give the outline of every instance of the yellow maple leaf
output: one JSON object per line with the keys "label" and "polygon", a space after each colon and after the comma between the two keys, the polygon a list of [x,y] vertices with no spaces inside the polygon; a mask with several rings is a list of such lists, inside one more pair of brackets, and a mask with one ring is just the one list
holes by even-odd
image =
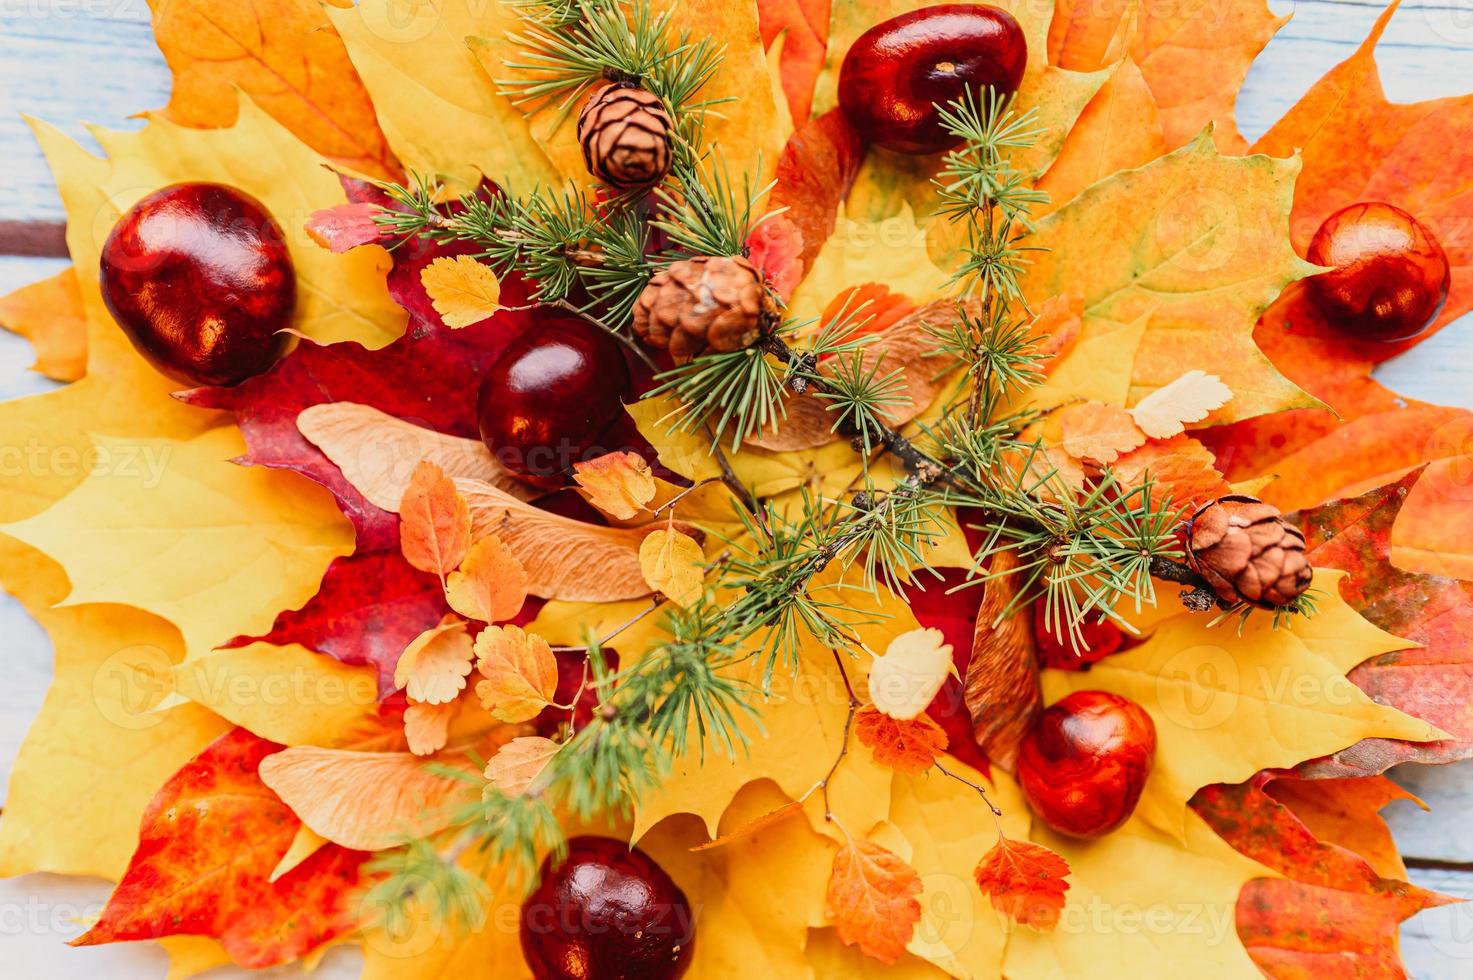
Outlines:
{"label": "yellow maple leaf", "polygon": [[[155,615],[123,605],[87,604],[52,607],[66,595],[66,577],[58,564],[17,541],[0,534],[0,581],[49,633],[55,652],[52,685],[22,743],[10,775],[0,835],[0,876],[10,877],[35,871],[119,879],[137,845],[138,828],[144,809],[165,780],[230,726],[230,722],[197,705],[183,705],[164,711],[155,710],[172,691],[170,669],[185,656],[178,630]],[[107,806],[95,806],[98,785],[109,785]]]}
{"label": "yellow maple leaf", "polygon": [[1043,249],[1027,266],[1020,285],[1032,302],[1063,293],[1083,296],[1085,325],[1082,341],[1148,316],[1146,329],[1132,366],[1128,404],[1178,377],[1209,351],[1224,383],[1236,394],[1228,406],[1209,417],[1217,424],[1287,409],[1318,406],[1319,402],[1285,379],[1252,342],[1252,333],[1259,316],[1289,282],[1315,271],[1291,248],[1288,224],[1298,160],[1222,156],[1206,133],[1186,146],[1139,169],[1123,172],[1099,183],[1040,221],[1028,243]]}
{"label": "yellow maple leaf", "polygon": [[544,639],[515,626],[489,626],[478,635],[475,644],[477,667],[483,679],[478,682],[476,690],[482,705],[498,720],[510,723],[529,721],[553,702],[557,681],[557,665],[551,649]]}
{"label": "yellow maple leaf", "polygon": [[65,566],[72,585],[70,602],[119,602],[153,612],[180,627],[191,655],[198,655],[235,636],[266,634],[279,610],[298,608],[315,593],[329,561],[352,551],[352,532],[325,491],[293,474],[231,464],[246,448],[237,429],[221,427],[184,441],[95,438],[96,451],[107,464],[96,466],[77,489],[42,513],[5,530],[53,556]]}
{"label": "yellow maple leaf", "polygon": [[911,719],[924,712],[949,675],[953,674],[952,646],[945,643],[940,629],[929,628],[909,631],[894,638],[882,656],[876,658],[871,665],[868,680],[868,689],[873,706],[886,715],[899,720]]}
{"label": "yellow maple leaf", "polygon": [[520,795],[525,793],[561,748],[558,743],[541,736],[524,736],[512,740],[500,749],[487,763],[484,774],[490,784],[508,795]]}
{"label": "yellow maple leaf", "polygon": [[1144,432],[1153,439],[1169,438],[1184,431],[1186,422],[1199,422],[1207,418],[1209,413],[1227,403],[1232,397],[1232,391],[1215,376],[1199,370],[1190,370],[1164,386],[1140,399],[1130,411],[1130,415]]}
{"label": "yellow maple leaf", "polygon": [[75,268],[68,267],[48,278],[22,287],[0,298],[0,325],[30,339],[37,358],[32,370],[58,381],[75,381],[84,375],[86,366],[86,321]]}
{"label": "yellow maple leaf", "polygon": [[1106,690],[1137,701],[1152,717],[1158,735],[1155,763],[1136,811],[1139,817],[1168,833],[1182,835],[1188,800],[1203,784],[1241,782],[1260,770],[1292,766],[1305,759],[1330,754],[1369,736],[1425,741],[1441,737],[1436,727],[1373,701],[1344,676],[1353,665],[1373,656],[1405,648],[1408,644],[1357,617],[1338,595],[1338,583],[1344,574],[1321,572],[1315,578],[1325,597],[1318,603],[1324,617],[1299,618],[1276,630],[1269,616],[1250,618],[1241,631],[1231,626],[1210,628],[1208,617],[1159,606],[1150,639],[1083,672],[1048,670],[1043,675],[1044,695],[1050,703],[1075,690]]}
{"label": "yellow maple leaf", "polygon": [[494,272],[486,265],[467,255],[436,258],[421,270],[420,280],[434,307],[448,327],[462,328],[492,316],[499,310],[500,284]]}
{"label": "yellow maple leaf", "polygon": [[574,463],[574,479],[582,489],[586,499],[601,511],[616,520],[627,521],[639,515],[656,495],[657,485],[649,464],[638,454],[626,451],[608,453],[592,460]]}
{"label": "yellow maple leaf", "polygon": [[520,611],[528,595],[528,578],[524,566],[496,534],[488,534],[475,541],[458,569],[447,578],[446,597],[451,608],[469,618],[489,623],[500,622],[514,618]]}
{"label": "yellow maple leaf", "polygon": [[394,681],[414,701],[429,704],[440,704],[454,700],[466,684],[466,676],[471,672],[473,653],[472,642],[463,619],[453,614],[447,614],[437,626],[423,632],[408,644],[395,666]]}
{"label": "yellow maple leaf", "polygon": [[704,555],[698,543],[688,535],[672,529],[655,531],[646,536],[641,544],[639,559],[644,578],[651,588],[678,605],[686,606],[700,598],[704,585]]}

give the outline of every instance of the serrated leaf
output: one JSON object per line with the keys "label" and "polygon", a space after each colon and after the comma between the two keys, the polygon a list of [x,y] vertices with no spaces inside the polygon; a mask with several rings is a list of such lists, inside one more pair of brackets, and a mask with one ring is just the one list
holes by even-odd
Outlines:
{"label": "serrated leaf", "polygon": [[407,706],[404,713],[404,734],[411,752],[418,756],[430,755],[444,748],[448,741],[449,727],[458,709],[458,702],[451,701],[440,704],[412,703]]}
{"label": "serrated leaf", "polygon": [[851,841],[836,853],[825,899],[825,914],[843,943],[857,946],[865,955],[892,965],[903,953],[921,916],[921,907],[916,897],[923,891],[919,874],[896,854],[880,845],[863,839]]}
{"label": "serrated leaf", "polygon": [[859,742],[870,749],[876,762],[906,774],[918,774],[930,768],[947,748],[949,739],[943,728],[925,713],[906,720],[899,720],[883,713],[872,706],[866,706],[857,712],[855,718],[855,732]]}
{"label": "serrated leaf", "polygon": [[521,610],[528,594],[527,574],[521,563],[495,534],[488,534],[476,540],[459,568],[450,574],[446,584],[446,597],[451,607],[464,616],[487,623],[500,622],[514,618]]}
{"label": "serrated leaf", "polygon": [[906,632],[892,639],[883,656],[875,658],[868,677],[868,691],[873,707],[880,712],[900,721],[910,720],[923,713],[953,670],[951,645],[946,643],[940,630],[923,628]]}
{"label": "serrated leaf", "polygon": [[466,621],[451,613],[438,625],[417,636],[404,650],[394,671],[395,687],[402,688],[413,701],[429,704],[440,704],[453,701],[464,688],[472,666],[472,640],[466,628]]}
{"label": "serrated leaf", "polygon": [[468,506],[454,484],[436,464],[422,460],[414,470],[398,506],[401,522],[401,549],[406,560],[417,569],[444,577],[464,560],[471,544],[471,521]]}
{"label": "serrated leaf", "polygon": [[500,309],[500,284],[495,274],[489,267],[469,256],[437,257],[420,272],[421,283],[430,298],[434,308],[446,325],[454,329],[462,328],[490,317]]}
{"label": "serrated leaf", "polygon": [[490,784],[508,795],[524,795],[561,747],[558,743],[541,736],[523,736],[511,740],[494,755],[486,765],[484,775]]}
{"label": "serrated leaf", "polygon": [[640,547],[639,560],[643,575],[650,588],[680,606],[686,606],[700,598],[704,585],[704,555],[698,543],[688,535],[675,530],[660,529],[652,532],[645,537]]}
{"label": "serrated leaf", "polygon": [[614,519],[624,521],[633,519],[644,510],[654,497],[657,487],[650,464],[634,452],[622,451],[609,453],[591,460],[574,463],[574,479],[583,490],[585,498],[601,511]]}
{"label": "serrated leaf", "polygon": [[475,642],[478,671],[483,679],[478,682],[476,692],[482,706],[501,722],[515,723],[531,720],[554,701],[557,683],[557,665],[551,649],[545,640],[516,626],[489,626],[480,633]]}
{"label": "serrated leaf", "polygon": [[1147,438],[1127,411],[1116,406],[1093,402],[1084,402],[1063,408],[1056,414],[1064,450],[1077,459],[1103,464],[1113,463],[1121,453],[1128,452],[1142,445]]}
{"label": "serrated leaf", "polygon": [[29,339],[37,357],[32,369],[54,380],[71,382],[81,378],[86,371],[87,349],[87,326],[76,271],[70,266],[48,278],[19,288],[0,298],[0,325]]}
{"label": "serrated leaf", "polygon": [[1184,423],[1201,421],[1232,398],[1232,392],[1215,376],[1199,370],[1191,370],[1164,386],[1140,399],[1130,411],[1130,415],[1145,434],[1154,439],[1170,438],[1186,430]]}
{"label": "serrated leaf", "polygon": [[994,908],[1020,924],[1045,932],[1053,930],[1058,924],[1069,885],[1065,879],[1069,873],[1069,865],[1059,854],[1045,846],[1027,841],[1016,841],[1001,837],[977,865],[974,876],[981,891],[989,897]]}

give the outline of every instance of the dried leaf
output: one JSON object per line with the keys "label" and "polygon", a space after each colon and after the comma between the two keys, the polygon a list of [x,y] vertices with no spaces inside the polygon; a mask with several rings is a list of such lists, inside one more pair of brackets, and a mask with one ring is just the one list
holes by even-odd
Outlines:
{"label": "dried leaf", "polygon": [[1182,434],[1166,440],[1149,442],[1137,449],[1123,455],[1112,465],[1111,470],[1121,485],[1128,488],[1142,486],[1147,478],[1151,480],[1153,504],[1159,506],[1168,498],[1178,507],[1184,509],[1231,492],[1231,488],[1216,467],[1213,455],[1196,439]]}
{"label": "dried leaf", "polygon": [[1028,616],[1017,612],[1002,618],[1020,589],[1019,576],[1011,574],[1020,561],[1013,551],[995,553],[988,572],[998,577],[986,581],[984,595],[978,611],[964,686],[964,699],[972,717],[974,741],[990,760],[1007,771],[1012,771],[1020,741],[1042,705],[1035,642]]}
{"label": "dried leaf", "polygon": [[691,847],[689,851],[698,852],[715,849],[742,839],[753,837],[767,828],[777,824],[802,811],[804,803],[795,799],[760,816],[746,822],[704,843]]}
{"label": "dried leaf", "polygon": [[29,339],[35,352],[34,370],[54,380],[70,382],[81,378],[86,371],[87,351],[87,325],[75,268],[68,267],[48,278],[22,287],[0,298],[0,325]]}
{"label": "dried leaf", "polygon": [[468,796],[469,783],[432,772],[420,758],[405,752],[366,752],[304,746],[288,748],[261,761],[260,777],[308,827],[330,841],[355,850],[374,851],[401,845],[407,836],[426,836],[449,825],[454,800]]}
{"label": "dried leaf", "polygon": [[237,964],[253,969],[294,961],[322,943],[357,928],[357,905],[352,900],[359,867],[366,855],[331,845],[320,849],[289,874],[272,883],[269,876],[294,839],[301,821],[259,778],[258,766],[281,747],[238,728],[220,737],[164,784],[143,816],[138,848],[96,925],[72,944],[80,946],[184,934],[218,938]]}
{"label": "dried leaf", "polygon": [[871,706],[866,706],[857,712],[855,719],[856,734],[860,743],[870,748],[877,762],[906,774],[919,774],[929,769],[947,748],[949,739],[944,729],[926,713],[907,720],[894,719]]}
{"label": "dried leaf", "polygon": [[451,573],[446,584],[446,597],[451,607],[468,618],[489,623],[501,622],[514,618],[522,609],[528,594],[527,574],[521,563],[493,533],[476,540],[459,569]]}
{"label": "dried leaf", "polygon": [[616,520],[630,520],[640,514],[655,496],[657,486],[649,463],[636,453],[623,451],[609,453],[592,460],[574,463],[574,479],[583,489],[585,497],[598,509]]}
{"label": "dried leaf", "polygon": [[974,870],[977,884],[996,909],[1020,924],[1042,931],[1051,931],[1056,927],[1065,903],[1065,893],[1070,886],[1065,879],[1070,869],[1064,858],[1046,846],[1026,841],[1015,841],[1001,836]]}
{"label": "dried leaf", "polygon": [[845,945],[857,945],[863,954],[892,965],[903,953],[921,916],[921,906],[917,898],[923,887],[919,874],[892,851],[866,840],[852,840],[836,853],[825,897],[825,914]]}
{"label": "dried leaf", "polygon": [[1212,411],[1227,403],[1232,397],[1232,391],[1216,377],[1199,370],[1191,370],[1164,386],[1140,399],[1129,414],[1144,433],[1154,439],[1168,438],[1185,431],[1185,423],[1202,421]]}
{"label": "dried leaf", "polygon": [[314,211],[305,226],[308,236],[319,245],[335,253],[342,253],[363,245],[380,242],[385,237],[374,218],[380,209],[378,205],[365,201],[357,201]]}
{"label": "dried leaf", "polygon": [[[461,480],[456,483],[470,507],[476,537],[495,533],[522,563],[526,571],[530,593],[547,598],[577,601],[611,602],[649,595],[640,560],[640,547],[651,529],[614,528],[591,524],[541,510],[481,481]],[[677,521],[676,529],[686,528]]]}
{"label": "dried leaf", "polygon": [[471,520],[467,503],[457,490],[455,485],[436,464],[422,460],[415,468],[398,507],[401,520],[401,549],[407,561],[416,568],[442,577],[459,566],[469,550],[471,539]]}
{"label": "dried leaf", "polygon": [[404,711],[404,735],[411,752],[418,756],[431,755],[445,747],[448,741],[449,727],[458,709],[458,701],[439,704],[410,703]]}
{"label": "dried leaf", "polygon": [[478,671],[484,679],[478,682],[476,690],[482,706],[501,722],[515,723],[529,721],[554,701],[558,677],[556,660],[546,641],[515,626],[488,626],[475,640]]}
{"label": "dried leaf", "polygon": [[874,659],[868,678],[868,692],[875,709],[892,718],[903,721],[915,718],[923,713],[952,671],[952,646],[944,642],[943,634],[939,629],[923,628],[909,631],[894,638],[887,647],[885,654]]}
{"label": "dried leaf", "polygon": [[154,15],[154,36],[174,75],[174,88],[164,114],[174,122],[197,128],[228,126],[235,120],[239,92],[243,92],[312,149],[346,168],[375,178],[398,179],[401,170],[376,120],[374,107],[342,42],[325,17],[321,5],[303,0],[246,0],[228,5],[201,0],[150,0]]}
{"label": "dried leaf", "polygon": [[1062,447],[1074,458],[1101,464],[1113,463],[1121,453],[1128,452],[1142,445],[1147,439],[1125,408],[1094,402],[1085,402],[1060,409],[1057,419],[1062,433]]}
{"label": "dried leaf", "polygon": [[413,701],[429,704],[440,704],[453,701],[465,687],[472,660],[472,643],[465,620],[450,613],[436,626],[416,637],[404,650],[395,669],[394,678],[396,687],[404,689]]}
{"label": "dried leaf", "polygon": [[691,537],[679,531],[660,529],[647,535],[641,545],[639,559],[645,580],[653,590],[660,593],[677,605],[686,606],[699,599],[704,587],[704,555],[699,544]]}
{"label": "dried leaf", "polygon": [[560,744],[542,736],[524,736],[513,739],[492,756],[486,766],[484,774],[490,784],[508,795],[515,796],[524,794],[560,749]]}
{"label": "dried leaf", "polygon": [[500,284],[494,272],[486,265],[467,255],[436,258],[420,272],[421,284],[430,298],[434,308],[446,325],[454,329],[463,328],[492,316],[500,309]]}

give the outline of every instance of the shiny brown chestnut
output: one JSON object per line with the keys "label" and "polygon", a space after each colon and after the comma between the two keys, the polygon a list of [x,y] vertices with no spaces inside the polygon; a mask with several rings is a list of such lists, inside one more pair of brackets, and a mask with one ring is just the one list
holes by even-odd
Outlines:
{"label": "shiny brown chestnut", "polygon": [[542,865],[540,883],[521,907],[520,938],[523,955],[537,980],[678,980],[688,969],[692,960],[695,929],[691,906],[683,892],[660,866],[643,852],[619,840],[597,837],[580,837],[569,840],[567,860],[554,868],[550,859]]}
{"label": "shiny brown chestnut", "polygon": [[104,243],[99,267],[103,301],[138,351],[167,377],[188,385],[235,385],[268,369],[283,351],[296,300],[296,275],[281,229],[261,203],[235,188],[215,183],[181,183],[151,193],[125,212]]}
{"label": "shiny brown chestnut", "polygon": [[1413,338],[1430,327],[1446,299],[1450,286],[1450,266],[1445,252],[1430,231],[1408,212],[1387,203],[1361,202],[1339,210],[1324,221],[1311,242],[1307,258],[1315,264],[1334,268],[1306,281],[1310,297],[1328,322],[1358,340],[1392,342]]}
{"label": "shiny brown chestnut", "polygon": [[1135,702],[1110,692],[1087,690],[1072,693],[1040,713],[1020,746],[1016,773],[1021,788],[1034,813],[1051,828],[1066,835],[1085,838],[1103,835],[1125,823],[1134,811],[1152,766],[1156,743],[1155,727],[1149,715]]}
{"label": "shiny brown chestnut", "polygon": [[980,96],[986,86],[1005,96],[1018,90],[1027,62],[1027,44],[1021,26],[1009,12],[986,4],[946,4],[911,10],[871,27],[853,43],[842,62],[838,88],[839,103],[843,113],[864,140],[897,152],[920,155],[940,152],[958,146],[961,140],[944,129],[937,107],[961,97],[969,87]]}
{"label": "shiny brown chestnut", "polygon": [[585,318],[559,307],[543,306],[534,311],[534,322],[505,348],[486,373],[478,393],[478,423],[482,441],[505,467],[535,483],[551,487],[559,486],[574,463],[614,447],[600,445],[602,437],[623,412],[623,400],[631,394],[631,379],[619,342]]}

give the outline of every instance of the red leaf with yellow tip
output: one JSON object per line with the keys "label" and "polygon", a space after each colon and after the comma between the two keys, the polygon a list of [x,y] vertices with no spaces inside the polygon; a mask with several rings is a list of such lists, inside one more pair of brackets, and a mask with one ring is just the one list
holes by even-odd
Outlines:
{"label": "red leaf with yellow tip", "polygon": [[138,848],[98,922],[72,945],[82,946],[176,935],[208,936],[219,940],[235,962],[253,970],[293,961],[320,945],[356,928],[354,893],[365,853],[327,844],[273,883],[271,873],[293,842],[301,822],[258,777],[260,760],[282,748],[239,727],[220,737],[167,781],[144,813]]}

